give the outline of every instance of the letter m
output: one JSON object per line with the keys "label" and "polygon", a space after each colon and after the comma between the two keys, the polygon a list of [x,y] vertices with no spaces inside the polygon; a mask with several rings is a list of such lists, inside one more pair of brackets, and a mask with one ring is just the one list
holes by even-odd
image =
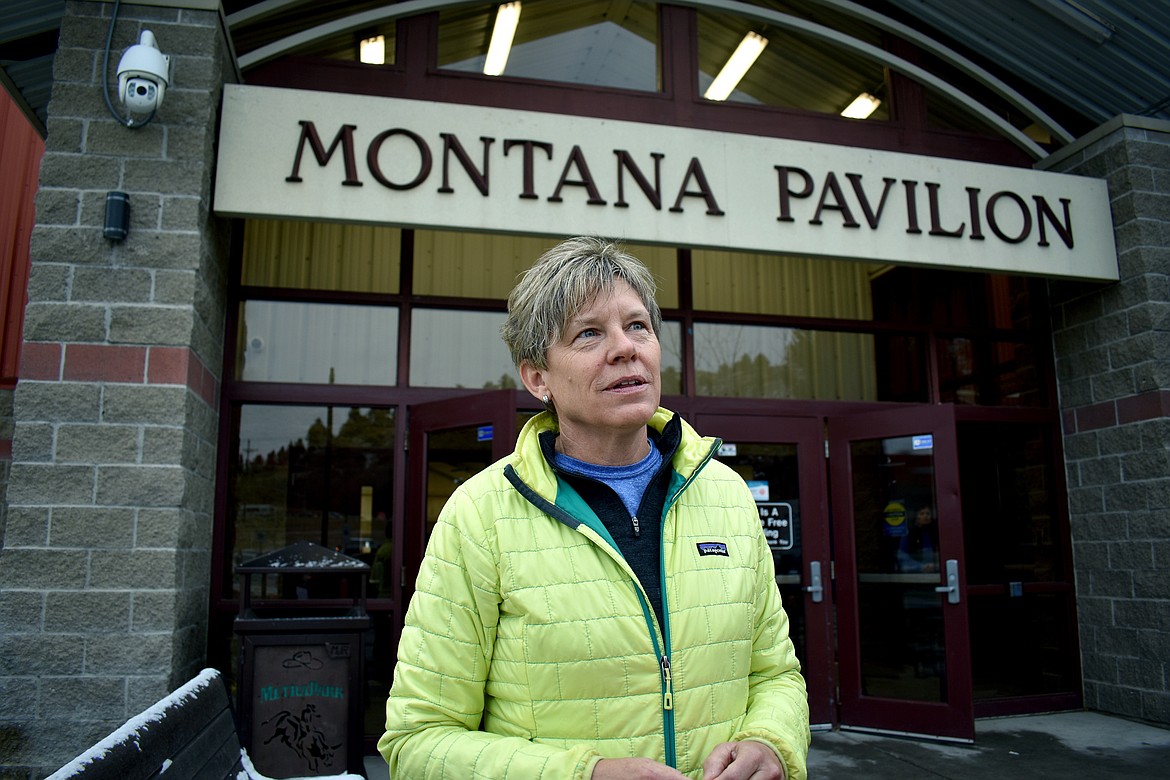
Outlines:
{"label": "letter m", "polygon": [[292,172],[285,180],[289,182],[302,182],[300,167],[303,153],[307,142],[319,165],[325,167],[339,146],[342,147],[345,166],[345,178],[341,184],[348,186],[362,186],[362,182],[358,179],[354,152],[353,135],[356,125],[343,125],[340,129],[327,150],[323,146],[314,124],[308,121],[300,120],[301,133],[294,161]]}

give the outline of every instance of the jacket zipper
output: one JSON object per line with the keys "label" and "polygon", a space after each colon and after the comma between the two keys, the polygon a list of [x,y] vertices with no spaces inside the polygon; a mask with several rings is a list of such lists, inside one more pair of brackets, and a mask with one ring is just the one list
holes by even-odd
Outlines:
{"label": "jacket zipper", "polygon": [[[662,701],[666,765],[677,768],[677,750],[674,729],[673,698],[673,684],[670,660],[670,644],[669,613],[665,583],[666,567],[663,559],[664,547],[660,541],[660,584],[664,621],[662,628],[663,646],[660,650],[654,624],[653,612],[646,600],[643,588],[637,586],[637,592],[644,611],[644,616],[655,653],[659,659],[663,692]],[[721,439],[716,439],[706,455],[675,493],[667,498],[662,511],[662,519],[677,499],[694,480],[712,458],[721,444]],[[520,492],[539,508],[555,517],[564,516],[573,519],[569,514],[541,497],[530,489]],[[636,516],[630,516],[635,536],[639,534],[640,522]],[[517,476],[516,482],[524,484]],[[637,578],[631,575],[637,585]],[[628,569],[629,564],[622,561]]]}
{"label": "jacket zipper", "polygon": [[[664,692],[663,697],[663,707],[666,765],[677,768],[677,750],[674,728],[673,697],[673,685],[670,660],[671,649],[670,612],[667,600],[666,571],[664,556],[664,545],[660,544],[660,589],[663,606],[663,614],[664,624],[662,628],[664,647],[660,662]],[[677,499],[711,460],[721,444],[721,440],[716,439],[706,456],[695,468],[687,479],[672,496],[668,496],[662,510],[663,523],[667,513]]]}
{"label": "jacket zipper", "polygon": [[660,663],[662,672],[664,688],[663,703],[663,709],[668,711],[673,710],[673,693],[670,666],[669,658],[665,655],[663,655]]}
{"label": "jacket zipper", "polygon": [[677,755],[674,728],[673,697],[673,684],[669,654],[669,639],[665,629],[662,632],[663,644],[660,648],[653,612],[643,594],[643,588],[639,586],[637,592],[644,611],[644,616],[654,652],[659,660],[660,672],[660,684],[662,688],[662,708],[665,764],[673,768],[677,768]]}

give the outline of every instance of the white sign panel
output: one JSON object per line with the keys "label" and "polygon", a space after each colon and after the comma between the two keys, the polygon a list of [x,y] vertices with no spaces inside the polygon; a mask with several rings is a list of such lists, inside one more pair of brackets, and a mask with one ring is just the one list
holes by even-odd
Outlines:
{"label": "white sign panel", "polygon": [[587,233],[642,243],[816,256],[1113,281],[1118,273],[1105,181],[1048,172],[806,142],[581,117],[410,100],[238,85],[225,87],[214,209],[223,215],[372,223],[431,228],[561,236]]}

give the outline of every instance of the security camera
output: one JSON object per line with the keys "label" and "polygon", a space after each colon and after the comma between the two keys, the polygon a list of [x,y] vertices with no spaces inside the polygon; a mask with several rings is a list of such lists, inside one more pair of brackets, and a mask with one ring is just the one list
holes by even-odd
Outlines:
{"label": "security camera", "polygon": [[133,113],[151,113],[161,105],[169,79],[170,58],[159,51],[152,31],[144,30],[141,34],[139,43],[126,49],[119,62],[117,70],[119,83],[119,99]]}

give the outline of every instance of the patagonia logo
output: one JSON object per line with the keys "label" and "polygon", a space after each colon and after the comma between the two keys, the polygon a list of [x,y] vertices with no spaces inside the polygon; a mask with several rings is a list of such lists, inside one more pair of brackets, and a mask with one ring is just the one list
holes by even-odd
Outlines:
{"label": "patagonia logo", "polygon": [[729,557],[728,549],[726,544],[722,542],[700,542],[696,545],[700,556],[705,556],[716,555]]}

